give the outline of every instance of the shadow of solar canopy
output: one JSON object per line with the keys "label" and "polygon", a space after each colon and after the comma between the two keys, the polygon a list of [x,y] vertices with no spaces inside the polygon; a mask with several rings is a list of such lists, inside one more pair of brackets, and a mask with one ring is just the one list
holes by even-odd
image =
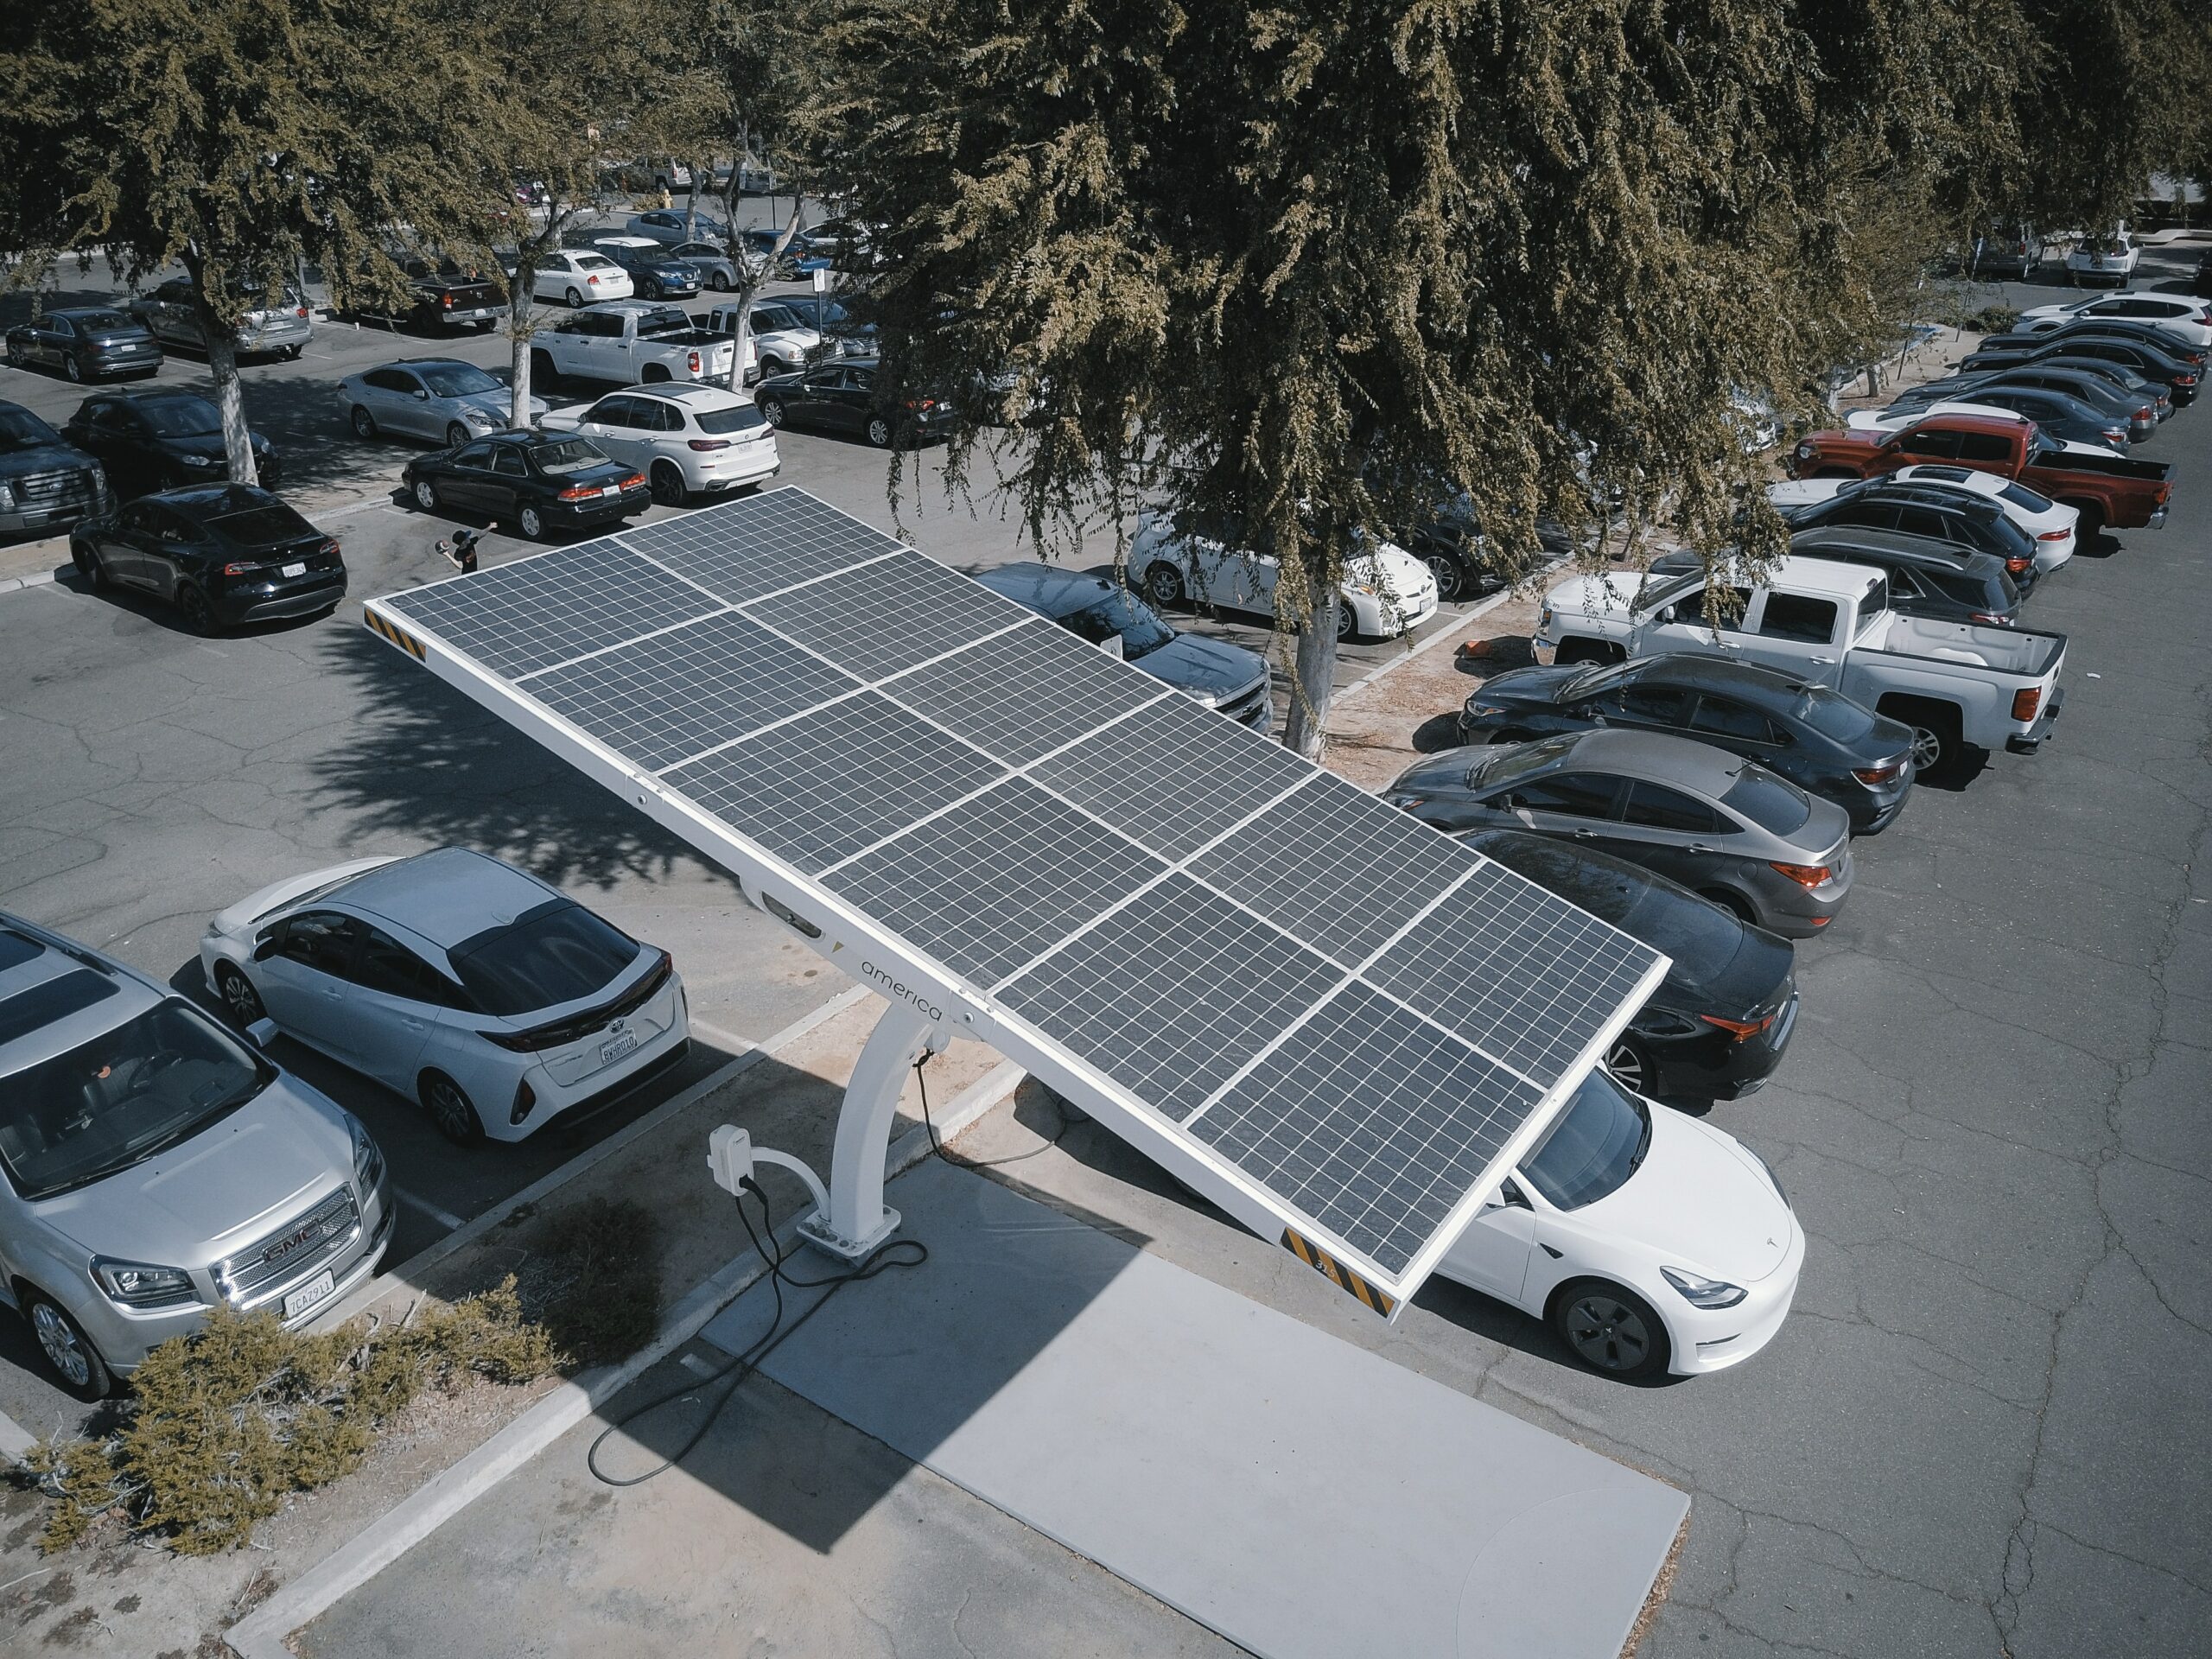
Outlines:
{"label": "shadow of solar canopy", "polygon": [[787,487],[373,601],[366,619],[374,632],[731,869],[751,898],[891,1004],[1011,1057],[1264,1236],[1281,1243],[1374,1310],[1393,1317],[1665,973],[1663,957],[1516,874],[804,492]]}

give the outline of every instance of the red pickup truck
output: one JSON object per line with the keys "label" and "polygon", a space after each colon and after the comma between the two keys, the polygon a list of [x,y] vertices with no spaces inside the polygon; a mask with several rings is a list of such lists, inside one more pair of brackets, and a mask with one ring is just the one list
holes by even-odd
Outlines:
{"label": "red pickup truck", "polygon": [[1929,415],[1899,430],[1865,428],[1810,433],[1796,445],[1787,462],[1791,478],[1875,477],[1919,462],[1946,461],[2004,475],[2080,512],[2078,535],[2087,549],[2102,528],[2157,527],[2164,524],[2173,484],[2171,463],[2144,461],[2058,442],[2028,419],[1952,413]]}

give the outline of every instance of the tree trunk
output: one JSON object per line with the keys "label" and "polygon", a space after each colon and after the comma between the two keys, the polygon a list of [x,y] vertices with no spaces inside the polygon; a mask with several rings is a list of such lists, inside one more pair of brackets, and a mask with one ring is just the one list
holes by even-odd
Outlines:
{"label": "tree trunk", "polygon": [[228,475],[234,483],[257,486],[258,476],[247,423],[243,410],[242,385],[238,371],[234,329],[218,321],[202,289],[199,261],[187,258],[187,270],[192,278],[194,304],[213,382],[225,447]]}
{"label": "tree trunk", "polygon": [[[800,216],[800,200],[795,197],[791,214],[770,251],[758,266],[737,256],[733,245],[733,261],[741,274],[741,288],[734,296],[738,319],[734,338],[734,345],[728,388],[733,391],[742,391],[746,343],[749,338],[749,304],[785,252],[797,231]],[[731,224],[734,238],[735,229],[734,218]]]}
{"label": "tree trunk", "polygon": [[[516,273],[511,282],[506,330],[510,340],[511,365],[510,429],[527,431],[531,426],[532,318],[535,260],[525,248],[518,246]],[[548,202],[549,224],[553,210]]]}
{"label": "tree trunk", "polygon": [[1309,760],[1319,762],[1325,721],[1332,697],[1338,646],[1336,632],[1340,596],[1334,583],[1327,582],[1325,573],[1314,579],[1314,586],[1322,589],[1313,603],[1312,615],[1297,634],[1290,703],[1284,739],[1285,745]]}

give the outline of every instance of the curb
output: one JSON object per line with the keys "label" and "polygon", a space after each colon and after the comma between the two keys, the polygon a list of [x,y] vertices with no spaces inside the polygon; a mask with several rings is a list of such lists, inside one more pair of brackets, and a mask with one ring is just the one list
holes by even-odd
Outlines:
{"label": "curb", "polygon": [[[1513,598],[1522,584],[1516,582],[1501,589],[1457,617],[1452,626],[1440,629],[1410,650],[1395,656],[1332,695],[1332,703],[1357,692],[1432,651],[1446,639],[1456,637],[1459,629],[1498,608]],[[1571,561],[1562,556],[1532,575],[1532,578],[1549,575]]]}
{"label": "curb", "polygon": [[[226,1641],[240,1659],[295,1659],[287,1639],[559,1440],[601,1406],[688,1341],[763,1275],[760,1258],[748,1249],[696,1286],[675,1306],[650,1344],[626,1361],[566,1381],[459,1462],[441,1471],[345,1544],[289,1582],[226,1633]],[[1027,1072],[1006,1060],[951,1103],[937,1137],[949,1141],[1013,1093]],[[930,1133],[925,1126],[910,1131],[893,1147],[887,1161],[887,1180],[918,1163],[932,1151]],[[796,1239],[796,1215],[775,1236],[787,1244]]]}
{"label": "curb", "polygon": [[0,594],[54,583],[56,577],[52,570],[41,572],[36,572],[20,577],[0,578]]}

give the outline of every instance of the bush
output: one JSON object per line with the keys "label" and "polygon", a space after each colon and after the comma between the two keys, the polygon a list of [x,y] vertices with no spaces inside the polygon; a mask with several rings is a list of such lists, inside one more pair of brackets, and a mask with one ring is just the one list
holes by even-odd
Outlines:
{"label": "bush", "polygon": [[530,1318],[543,1324],[568,1364],[593,1365],[620,1360],[645,1344],[658,1328],[660,1316],[660,1227],[652,1213],[636,1201],[594,1198],[543,1217],[528,1238],[533,1259],[524,1268],[523,1305]]}
{"label": "bush", "polygon": [[2020,313],[2012,308],[1993,304],[1980,308],[1966,319],[1964,326],[1969,330],[1986,335],[2009,333],[2019,321]]}
{"label": "bush", "polygon": [[512,1277],[493,1289],[450,1304],[429,1303],[406,1321],[378,1327],[360,1319],[320,1336],[287,1332],[273,1314],[215,1310],[198,1332],[159,1345],[136,1371],[117,1427],[97,1440],[77,1437],[35,1447],[29,1462],[54,1501],[40,1543],[49,1552],[75,1541],[101,1515],[118,1510],[130,1531],[164,1535],[181,1554],[211,1554],[245,1543],[256,1522],[276,1513],[290,1493],[321,1487],[358,1467],[383,1423],[426,1389],[450,1389],[473,1377],[517,1384],[546,1375],[559,1357],[549,1332],[524,1319]]}

